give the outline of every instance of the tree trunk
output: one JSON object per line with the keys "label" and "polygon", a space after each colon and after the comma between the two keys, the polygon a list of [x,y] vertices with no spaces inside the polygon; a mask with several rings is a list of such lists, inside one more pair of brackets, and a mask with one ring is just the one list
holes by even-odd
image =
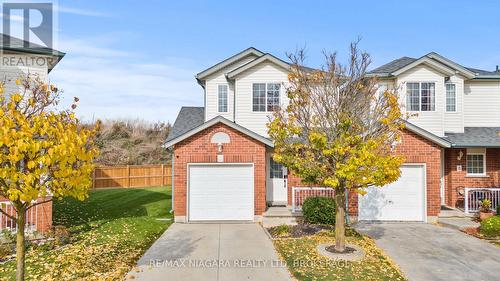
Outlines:
{"label": "tree trunk", "polygon": [[18,210],[16,210],[17,214],[17,221],[16,250],[16,258],[17,262],[16,279],[18,281],[25,281],[25,215],[26,211],[25,208],[21,208]]}
{"label": "tree trunk", "polygon": [[336,215],[335,228],[335,250],[338,252],[345,252],[345,216],[346,212],[345,207],[345,187],[341,186],[335,190]]}

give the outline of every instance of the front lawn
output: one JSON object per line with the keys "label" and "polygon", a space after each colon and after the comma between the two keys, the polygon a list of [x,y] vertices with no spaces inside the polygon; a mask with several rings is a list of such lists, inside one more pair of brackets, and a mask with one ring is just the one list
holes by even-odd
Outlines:
{"label": "front lawn", "polygon": [[363,260],[356,262],[335,261],[318,254],[316,247],[322,243],[334,243],[335,239],[334,230],[323,230],[314,235],[297,238],[283,238],[274,240],[275,247],[280,255],[286,263],[288,268],[295,278],[299,280],[386,280],[406,280],[406,279],[396,265],[377,248],[373,240],[350,230],[348,231],[347,242],[360,246],[366,251],[366,256]]}
{"label": "front lawn", "polygon": [[[167,187],[157,187],[138,189],[104,189],[91,191],[88,199],[82,202],[69,198],[54,202],[53,219],[54,225],[64,225],[71,234],[69,244],[53,249],[45,247],[31,248],[27,257],[27,280],[118,280],[123,279],[125,275],[136,263],[141,256],[158,237],[164,232],[171,222],[164,220],[158,220],[172,217],[169,213],[171,201],[171,189]],[[11,261],[0,266],[0,280],[6,280],[15,279],[15,262]]]}

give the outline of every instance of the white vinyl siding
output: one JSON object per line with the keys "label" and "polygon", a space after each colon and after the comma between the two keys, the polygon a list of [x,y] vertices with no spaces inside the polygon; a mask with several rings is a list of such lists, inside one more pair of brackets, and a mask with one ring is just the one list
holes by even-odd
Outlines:
{"label": "white vinyl siding", "polygon": [[227,112],[228,110],[228,86],[226,85],[218,85],[218,112],[222,113],[223,112]]}
{"label": "white vinyl siding", "polygon": [[500,127],[500,82],[496,81],[467,81],[464,86],[464,127]]}
{"label": "white vinyl siding", "polygon": [[[205,85],[205,121],[212,119],[217,116],[222,116],[227,119],[233,121],[234,109],[233,111],[234,99],[234,83],[226,79],[225,73],[226,73],[256,58],[257,57],[253,55],[249,55],[241,60],[222,69],[206,78]],[[228,105],[227,112],[218,112],[218,86],[222,84],[228,85],[227,103]]]}
{"label": "white vinyl siding", "polygon": [[[1,76],[0,78],[0,82],[4,83],[4,92],[6,96],[11,94],[15,92],[19,92],[22,87],[16,84],[15,82],[18,78],[22,77],[26,77],[28,74],[39,77],[43,81],[48,82],[48,66],[41,63],[28,66],[24,66],[0,65],[0,72]],[[30,61],[37,60],[35,59],[43,56],[28,55],[8,54],[4,54],[5,58],[14,61]]]}
{"label": "white vinyl siding", "polygon": [[449,112],[456,112],[456,86],[455,84],[447,83],[446,86],[446,111]]}
{"label": "white vinyl siding", "polygon": [[[285,89],[287,85],[283,86],[282,84],[288,82],[288,72],[284,69],[269,62],[263,62],[248,70],[236,77],[235,85],[236,93],[236,109],[235,122],[244,127],[263,136],[268,137],[266,124],[269,122],[269,118],[272,116],[272,112],[267,111],[254,111],[253,102],[253,84],[267,84],[272,83],[281,84],[280,89]],[[282,90],[281,92],[278,106],[285,106],[288,101]],[[266,103],[267,108],[267,100]]]}
{"label": "white vinyl siding", "polygon": [[[400,87],[401,88],[400,92],[402,93],[401,100],[405,102],[409,101],[407,96],[408,90],[407,88],[410,83],[419,83],[419,108],[422,109],[421,88],[421,82],[428,83],[434,83],[434,87],[427,84],[424,89],[424,109],[429,111],[416,111],[416,105],[412,105],[414,110],[405,106],[404,111],[410,112],[410,117],[408,121],[438,136],[444,136],[445,88],[445,75],[425,65],[420,65],[405,72],[398,76],[395,84],[396,88]],[[435,95],[431,95],[433,91]]]}

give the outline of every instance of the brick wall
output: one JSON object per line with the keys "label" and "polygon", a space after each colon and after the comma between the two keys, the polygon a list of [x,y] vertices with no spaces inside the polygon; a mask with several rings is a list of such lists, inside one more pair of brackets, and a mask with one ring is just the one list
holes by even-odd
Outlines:
{"label": "brick wall", "polygon": [[[402,142],[396,147],[396,153],[405,157],[407,163],[426,163],[427,195],[427,216],[436,216],[439,214],[440,206],[440,172],[441,168],[440,161],[440,157],[441,150],[440,146],[414,133],[404,130],[402,133]],[[358,196],[354,193],[349,193],[349,211],[350,215],[357,216],[357,208]],[[293,175],[289,175],[288,195],[289,204],[291,204],[291,186],[305,186],[301,183],[300,178]]]}
{"label": "brick wall", "polygon": [[437,216],[440,211],[441,202],[440,191],[441,165],[441,147],[434,143],[414,133],[404,130],[402,134],[402,143],[396,147],[396,153],[405,157],[405,163],[426,163],[427,203],[427,216]]}
{"label": "brick wall", "polygon": [[264,144],[246,135],[223,124],[219,123],[196,134],[174,145],[174,208],[175,216],[186,216],[187,210],[186,202],[187,190],[187,163],[217,163],[217,145],[210,142],[212,135],[218,132],[226,132],[230,137],[230,143],[223,146],[224,163],[254,163],[254,183],[255,187],[254,192],[255,199],[254,204],[255,215],[262,215],[266,207],[266,181],[265,154],[266,148]]}
{"label": "brick wall", "polygon": [[[467,176],[466,169],[466,156],[467,150],[463,148],[459,149],[446,149],[445,154],[445,187],[446,205],[454,207],[463,207],[463,196],[459,195],[459,191],[466,187],[499,187],[500,181],[499,177],[500,169],[500,149],[486,149],[486,176],[482,177],[473,177]],[[457,165],[462,165],[462,171],[457,171]],[[458,160],[461,151],[463,156]]]}
{"label": "brick wall", "polygon": [[[41,204],[29,209],[26,215],[26,221],[31,224],[36,224],[36,231],[43,233],[50,231],[52,227],[52,202],[48,202]],[[0,229],[14,226],[15,222],[6,217],[2,214],[0,214],[1,219],[0,222]],[[4,198],[0,198],[0,202],[1,208],[5,211],[10,215],[15,215],[13,208],[6,205],[1,205],[2,202],[10,202]],[[43,201],[47,199],[40,198],[36,201]]]}

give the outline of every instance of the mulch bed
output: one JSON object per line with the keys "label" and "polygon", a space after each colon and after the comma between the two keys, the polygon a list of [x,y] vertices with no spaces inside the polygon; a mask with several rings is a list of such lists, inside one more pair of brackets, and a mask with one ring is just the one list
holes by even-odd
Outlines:
{"label": "mulch bed", "polygon": [[333,226],[324,225],[308,224],[297,224],[299,225],[281,226],[271,227],[267,229],[273,238],[297,238],[314,235],[322,230],[329,230],[333,229]]}

